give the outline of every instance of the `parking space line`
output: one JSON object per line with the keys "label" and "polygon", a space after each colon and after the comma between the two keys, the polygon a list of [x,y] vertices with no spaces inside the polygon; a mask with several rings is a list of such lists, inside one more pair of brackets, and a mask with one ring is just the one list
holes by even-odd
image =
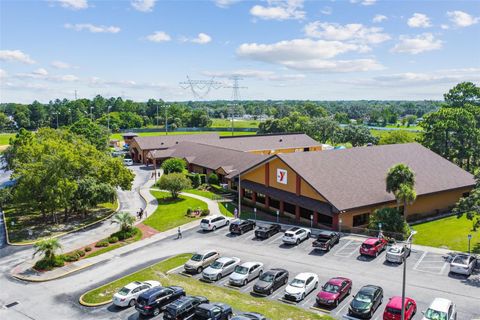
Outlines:
{"label": "parking space line", "polygon": [[339,253],[353,242],[355,240],[349,240],[349,241],[342,246],[342,247],[337,250],[337,252],[335,252],[335,256],[336,255]]}
{"label": "parking space line", "polygon": [[275,293],[272,297],[272,299],[277,299],[280,295],[284,295],[284,290],[286,286],[287,285],[283,286],[278,289],[277,288],[277,293]]}
{"label": "parking space line", "polygon": [[343,311],[343,309],[349,305],[352,299],[344,299],[343,304],[343,306],[338,310],[337,311],[335,314],[338,315]]}
{"label": "parking space line", "polygon": [[[333,255],[343,257],[349,257],[355,253],[356,252],[358,252],[358,248],[362,245],[356,241],[352,240],[348,240],[350,241],[348,242]],[[349,250],[349,249],[351,250],[346,253],[343,252]],[[353,249],[352,251],[351,249],[353,243]]]}
{"label": "parking space line", "polygon": [[315,301],[315,296],[316,298],[315,294],[312,295],[313,292],[314,294],[313,290],[309,295],[311,295],[311,296],[303,301],[300,305],[303,307],[309,306],[313,306],[315,304],[312,304],[312,300]]}
{"label": "parking space line", "polygon": [[417,270],[417,268],[422,261],[425,257],[427,254],[426,250],[425,253],[424,251],[421,257],[420,257],[416,263],[413,268],[415,270]]}
{"label": "parking space line", "polygon": [[252,290],[254,285],[254,281],[251,282],[239,290],[242,292],[248,292]]}
{"label": "parking space line", "polygon": [[275,237],[266,243],[268,245],[272,244],[283,237],[283,234],[279,234],[279,235]]}

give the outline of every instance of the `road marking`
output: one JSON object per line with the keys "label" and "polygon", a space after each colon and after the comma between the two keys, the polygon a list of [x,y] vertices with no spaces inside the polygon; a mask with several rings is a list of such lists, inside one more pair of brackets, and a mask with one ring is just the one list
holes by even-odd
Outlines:
{"label": "road marking", "polygon": [[279,234],[279,235],[275,237],[266,243],[268,245],[269,245],[275,242],[283,237],[283,234]]}
{"label": "road marking", "polygon": [[450,264],[446,262],[445,262],[440,272],[439,273],[439,274],[443,274],[447,266],[448,265]]}
{"label": "road marking", "polygon": [[287,286],[283,286],[278,289],[276,290],[278,290],[277,293],[275,293],[272,297],[272,299],[277,299],[280,295],[284,295],[284,288]]}
{"label": "road marking", "polygon": [[351,300],[344,299],[346,300],[343,301],[346,301],[343,305],[335,314],[338,315],[342,312],[342,310],[350,304]]}
{"label": "road marking", "polygon": [[253,289],[254,284],[253,280],[252,282],[248,284],[241,289],[240,290],[241,292],[245,292],[250,291]]}
{"label": "road marking", "polygon": [[[312,300],[314,300],[315,302],[316,296],[314,295],[312,296],[311,296],[303,301],[301,304],[302,307],[306,307],[306,306],[311,304]],[[315,303],[312,305],[313,306]]]}
{"label": "road marking", "polygon": [[[343,257],[349,257],[355,253],[356,252],[358,252],[358,248],[359,248],[361,244],[353,240],[349,240],[349,241],[333,255]],[[342,251],[346,251],[353,244],[354,249],[348,252],[349,253],[345,253]]]}
{"label": "road marking", "polygon": [[425,251],[416,263],[413,268],[414,270],[418,270],[417,269],[418,266],[425,257],[427,254],[427,252]]}

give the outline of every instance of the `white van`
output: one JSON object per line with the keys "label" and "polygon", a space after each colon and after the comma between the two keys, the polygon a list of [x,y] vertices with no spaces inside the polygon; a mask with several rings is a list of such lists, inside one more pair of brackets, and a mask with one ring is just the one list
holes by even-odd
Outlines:
{"label": "white van", "polygon": [[229,225],[229,220],[225,217],[220,215],[216,215],[214,216],[206,217],[201,220],[200,225],[201,229],[205,231],[214,231],[218,228]]}

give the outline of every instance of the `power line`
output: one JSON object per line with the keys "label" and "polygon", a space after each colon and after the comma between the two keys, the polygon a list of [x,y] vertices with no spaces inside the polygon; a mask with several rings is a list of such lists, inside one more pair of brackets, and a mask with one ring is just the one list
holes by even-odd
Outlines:
{"label": "power line", "polygon": [[217,89],[221,88],[224,84],[221,82],[215,81],[213,76],[210,80],[197,80],[191,79],[187,74],[187,81],[180,82],[179,85],[184,89],[190,89],[195,99],[203,100],[208,95],[212,88]]}

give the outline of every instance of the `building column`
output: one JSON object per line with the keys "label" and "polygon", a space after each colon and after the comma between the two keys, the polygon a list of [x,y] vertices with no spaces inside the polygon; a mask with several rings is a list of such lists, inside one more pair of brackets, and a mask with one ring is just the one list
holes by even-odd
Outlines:
{"label": "building column", "polygon": [[316,211],[314,211],[313,216],[313,225],[317,225],[318,223],[318,212]]}
{"label": "building column", "polygon": [[254,192],[252,194],[252,199],[253,203],[254,203],[258,202],[256,201],[257,199],[256,200],[257,196],[257,194],[258,193]]}
{"label": "building column", "polygon": [[295,208],[295,218],[296,220],[300,220],[300,206],[296,205]]}
{"label": "building column", "polygon": [[270,208],[269,201],[270,200],[268,195],[265,195],[265,208],[268,209]]}
{"label": "building column", "polygon": [[296,175],[296,195],[299,196],[300,196],[301,192],[301,179],[299,175],[297,173]]}
{"label": "building column", "polygon": [[280,200],[279,209],[279,211],[282,215],[284,212],[284,201],[282,200]]}
{"label": "building column", "polygon": [[332,219],[332,230],[337,231],[339,231],[339,216],[338,212],[336,215],[334,212]]}
{"label": "building column", "polygon": [[240,195],[243,200],[245,193],[245,188],[240,188]]}
{"label": "building column", "polygon": [[265,186],[268,187],[269,187],[269,165],[268,161],[265,165]]}

